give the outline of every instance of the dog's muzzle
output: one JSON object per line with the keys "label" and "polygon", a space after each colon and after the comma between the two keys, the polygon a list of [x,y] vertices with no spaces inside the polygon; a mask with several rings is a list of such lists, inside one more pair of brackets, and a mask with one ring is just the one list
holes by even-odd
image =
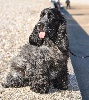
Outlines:
{"label": "dog's muzzle", "polygon": [[39,32],[45,31],[44,30],[44,26],[46,26],[42,23],[40,21],[37,25],[37,28]]}
{"label": "dog's muzzle", "polygon": [[40,22],[37,24],[37,29],[39,32],[39,38],[45,38],[46,32],[45,31],[45,27],[44,23]]}

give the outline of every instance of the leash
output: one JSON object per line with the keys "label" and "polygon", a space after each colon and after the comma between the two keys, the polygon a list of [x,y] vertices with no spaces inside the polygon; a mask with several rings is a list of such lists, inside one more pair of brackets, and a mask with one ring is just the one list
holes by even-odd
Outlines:
{"label": "leash", "polygon": [[89,56],[79,56],[75,54],[69,49],[69,52],[74,56],[80,58],[88,58]]}

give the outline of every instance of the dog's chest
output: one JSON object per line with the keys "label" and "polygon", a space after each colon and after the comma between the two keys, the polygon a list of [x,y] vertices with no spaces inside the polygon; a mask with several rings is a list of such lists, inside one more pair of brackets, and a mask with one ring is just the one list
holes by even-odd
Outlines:
{"label": "dog's chest", "polygon": [[44,45],[51,49],[54,53],[55,54],[61,54],[61,52],[55,44],[54,42],[53,44],[53,41],[47,38],[47,40],[46,38],[43,44]]}

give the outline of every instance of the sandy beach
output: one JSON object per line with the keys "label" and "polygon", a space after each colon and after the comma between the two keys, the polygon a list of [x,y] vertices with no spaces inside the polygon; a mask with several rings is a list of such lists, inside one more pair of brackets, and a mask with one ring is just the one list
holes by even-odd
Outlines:
{"label": "sandy beach", "polygon": [[[21,46],[22,46],[28,42],[29,35],[30,35],[32,31],[34,26],[37,22],[39,18],[40,11],[47,7],[53,7],[53,4],[47,0],[10,0],[0,0],[0,83],[4,81],[5,78],[7,73],[8,73],[10,65],[10,62],[13,57],[19,53]],[[69,60],[68,66],[69,76],[69,89],[66,91],[62,91],[54,89],[50,89],[50,90],[49,94],[43,94],[43,95],[35,93],[30,90],[30,87],[16,88],[3,88],[0,84],[0,100],[82,100],[81,94],[79,89],[75,74],[72,67],[70,59]]]}

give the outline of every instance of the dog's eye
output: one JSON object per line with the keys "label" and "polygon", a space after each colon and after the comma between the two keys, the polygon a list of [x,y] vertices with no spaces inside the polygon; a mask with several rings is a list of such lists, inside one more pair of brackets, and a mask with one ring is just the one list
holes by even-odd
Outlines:
{"label": "dog's eye", "polygon": [[52,18],[53,15],[51,14],[53,13],[49,13],[48,16],[48,18]]}
{"label": "dog's eye", "polygon": [[45,13],[43,13],[45,12],[41,13],[40,17],[44,17]]}

